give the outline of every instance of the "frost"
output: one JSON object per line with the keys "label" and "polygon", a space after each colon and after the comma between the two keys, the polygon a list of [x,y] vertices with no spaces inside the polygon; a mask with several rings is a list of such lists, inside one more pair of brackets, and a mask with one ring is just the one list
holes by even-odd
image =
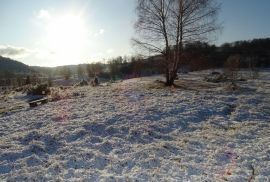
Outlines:
{"label": "frost", "polygon": [[[195,72],[183,76],[181,83],[189,84],[190,80],[204,85],[203,89],[192,84],[192,89],[149,89],[147,85],[154,82],[158,77],[150,77],[135,79],[98,87],[80,87],[74,88],[69,92],[83,93],[84,97],[71,97],[55,102],[51,102],[32,109],[21,108],[4,115],[0,116],[0,180],[7,181],[164,181],[246,181],[252,174],[251,165],[255,171],[255,181],[270,181],[270,137],[269,133],[270,125],[270,71],[266,70],[260,74],[262,79],[239,83],[242,90],[232,93],[225,91],[223,85],[203,82],[200,75],[204,72]],[[26,98],[22,95],[8,95],[9,101],[4,105],[10,105],[14,103],[22,103]],[[205,84],[210,84],[208,90]]]}

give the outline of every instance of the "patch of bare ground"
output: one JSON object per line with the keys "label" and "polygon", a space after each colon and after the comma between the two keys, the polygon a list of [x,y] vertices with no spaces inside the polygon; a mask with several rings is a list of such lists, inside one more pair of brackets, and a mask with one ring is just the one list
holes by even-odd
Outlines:
{"label": "patch of bare ground", "polygon": [[1,107],[0,110],[0,116],[13,111],[17,111],[16,110],[24,108],[24,105],[13,105],[15,106],[7,107]]}
{"label": "patch of bare ground", "polygon": [[145,88],[148,89],[163,89],[167,86],[165,86],[165,82],[158,80],[154,80],[156,81],[150,82],[144,85]]}
{"label": "patch of bare ground", "polygon": [[[174,89],[190,90],[195,91],[210,90],[214,90],[217,88],[221,87],[221,84],[217,83],[213,83],[205,82],[198,80],[182,79],[180,80],[176,80],[174,85],[170,87],[172,87]],[[148,84],[144,86],[149,89],[162,89],[167,88],[169,87],[165,86],[165,82],[164,81],[156,80],[156,81],[148,83]]]}
{"label": "patch of bare ground", "polygon": [[206,82],[199,80],[182,79],[178,80],[176,80],[175,83],[176,86],[182,86],[179,88],[183,87],[191,90],[195,90],[199,91],[204,90],[215,89],[221,86],[223,86],[219,83],[212,83]]}

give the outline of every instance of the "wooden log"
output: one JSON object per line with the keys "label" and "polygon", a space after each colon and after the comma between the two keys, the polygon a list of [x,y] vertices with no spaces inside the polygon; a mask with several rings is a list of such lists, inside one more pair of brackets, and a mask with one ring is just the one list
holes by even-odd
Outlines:
{"label": "wooden log", "polygon": [[48,103],[48,98],[44,98],[42,99],[36,100],[29,102],[29,106],[31,107],[35,107],[38,106],[39,103],[42,104]]}
{"label": "wooden log", "polygon": [[48,99],[45,99],[41,100],[41,103],[44,104],[48,103]]}
{"label": "wooden log", "polygon": [[30,107],[36,107],[37,106],[37,102],[31,102],[29,103]]}

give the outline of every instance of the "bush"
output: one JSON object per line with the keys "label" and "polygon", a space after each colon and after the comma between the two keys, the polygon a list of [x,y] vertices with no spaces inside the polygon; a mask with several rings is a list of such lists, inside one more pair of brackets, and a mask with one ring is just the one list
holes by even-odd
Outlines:
{"label": "bush", "polygon": [[50,96],[50,100],[54,102],[55,101],[62,100],[63,98],[63,96],[59,93],[62,93],[62,90],[60,89],[52,89]]}
{"label": "bush", "polygon": [[259,69],[255,68],[251,68],[253,69],[250,69],[250,77],[253,79],[258,79],[259,77]]}
{"label": "bush", "polygon": [[212,72],[212,73],[204,77],[204,80],[208,82],[216,83],[223,82],[227,81],[227,76],[218,72]]}
{"label": "bush", "polygon": [[240,90],[240,87],[236,84],[232,82],[230,83],[229,84],[225,86],[225,90],[228,91],[232,92],[235,91]]}
{"label": "bush", "polygon": [[47,85],[48,84],[40,84],[35,86],[34,86],[30,88],[29,89],[27,93],[27,95],[46,95],[50,94],[50,90]]}
{"label": "bush", "polygon": [[94,88],[94,86],[98,86],[99,85],[99,81],[97,77],[95,77],[91,82],[91,84]]}
{"label": "bush", "polygon": [[225,63],[224,68],[225,66],[225,75],[232,81],[233,81],[237,80],[240,68],[240,62],[241,58],[240,55],[232,55],[234,56],[230,56]]}
{"label": "bush", "polygon": [[81,86],[87,86],[88,84],[88,82],[86,80],[82,80],[79,84]]}

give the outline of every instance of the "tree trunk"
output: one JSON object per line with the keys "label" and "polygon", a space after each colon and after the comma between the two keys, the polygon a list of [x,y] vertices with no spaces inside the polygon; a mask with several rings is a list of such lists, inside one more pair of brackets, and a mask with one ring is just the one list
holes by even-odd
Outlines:
{"label": "tree trunk", "polygon": [[167,83],[168,83],[170,78],[169,73],[169,69],[167,67],[165,72],[166,76],[165,74],[166,78],[166,84],[165,85],[167,85]]}
{"label": "tree trunk", "polygon": [[168,71],[167,73],[166,71],[166,81],[165,85],[167,86],[171,86],[174,85],[174,82],[176,78],[177,74],[177,72],[173,71],[172,72]]}
{"label": "tree trunk", "polygon": [[172,77],[171,77],[167,80],[166,81],[165,86],[170,86],[174,85],[174,80],[176,80]]}

